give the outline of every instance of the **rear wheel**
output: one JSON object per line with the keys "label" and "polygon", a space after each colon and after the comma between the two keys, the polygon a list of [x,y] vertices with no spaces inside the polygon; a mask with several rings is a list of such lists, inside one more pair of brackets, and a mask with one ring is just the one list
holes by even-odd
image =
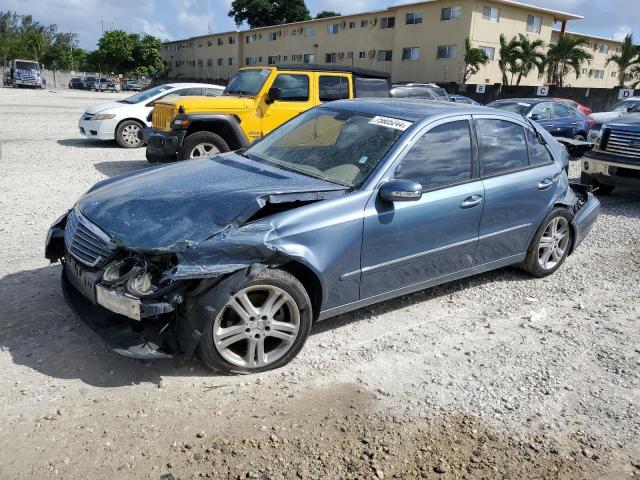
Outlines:
{"label": "rear wheel", "polygon": [[142,142],[138,135],[139,131],[142,126],[140,123],[134,120],[127,120],[120,123],[116,129],[115,136],[118,145],[124,148],[137,148],[142,146]]}
{"label": "rear wheel", "polygon": [[223,138],[216,134],[211,132],[203,132],[194,133],[186,137],[178,154],[178,160],[185,160],[206,158],[216,154],[230,151],[230,148]]}
{"label": "rear wheel", "polygon": [[[291,361],[301,350],[310,332],[312,321],[312,308],[308,294],[300,282],[289,273],[281,270],[266,268],[239,285],[229,286],[235,281],[222,282],[206,295],[203,300],[209,311],[214,312],[205,328],[199,348],[199,354],[203,362],[213,370],[223,373],[254,373],[281,367]],[[235,275],[244,275],[243,271]]]}
{"label": "rear wheel", "polygon": [[524,265],[525,269],[532,275],[538,277],[545,277],[555,272],[564,263],[573,242],[573,233],[570,225],[572,220],[571,216],[567,210],[563,208],[556,208],[545,218],[537,232],[528,250]]}

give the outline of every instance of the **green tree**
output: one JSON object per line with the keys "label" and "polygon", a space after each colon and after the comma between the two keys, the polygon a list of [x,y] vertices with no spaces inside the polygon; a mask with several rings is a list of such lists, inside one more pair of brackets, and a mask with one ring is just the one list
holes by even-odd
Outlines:
{"label": "green tree", "polygon": [[607,58],[605,65],[606,66],[613,62],[618,68],[618,79],[620,87],[624,87],[628,76],[640,66],[640,46],[634,45],[632,33],[625,36],[625,37],[619,54],[615,54]]}
{"label": "green tree", "polygon": [[588,45],[587,40],[581,37],[566,35],[560,36],[557,42],[550,44],[547,54],[547,63],[546,61],[547,76],[550,81],[561,87],[564,85],[564,79],[572,69],[575,72],[576,78],[580,78],[582,65],[586,63],[590,63],[594,56],[582,47]]}
{"label": "green tree", "polygon": [[101,62],[102,71],[110,71],[120,73],[128,70],[134,61],[133,52],[136,45],[136,39],[137,35],[132,35],[122,30],[112,30],[104,32],[98,43],[98,49]]}
{"label": "green tree", "polygon": [[524,34],[518,34],[517,46],[515,49],[515,55],[518,75],[516,85],[520,85],[522,77],[528,75],[535,67],[541,76],[544,72],[546,61],[546,55],[541,49],[545,47],[545,42],[539,38],[531,42]]}
{"label": "green tree", "polygon": [[515,37],[507,42],[506,37],[502,33],[499,38],[500,45],[499,52],[499,57],[498,65],[502,75],[502,85],[510,85],[508,74],[509,72],[511,75],[511,82],[517,70],[517,53],[518,43]]}
{"label": "green tree", "polygon": [[164,60],[160,54],[160,50],[162,46],[162,42],[158,39],[150,35],[146,34],[137,39],[133,52],[133,62],[130,69],[126,72],[137,77],[152,77],[157,75],[164,71],[165,65]]}
{"label": "green tree", "polygon": [[337,12],[325,10],[324,10],[320,12],[315,16],[315,19],[329,18],[333,17],[337,17],[341,16],[341,14]]}
{"label": "green tree", "polygon": [[463,83],[466,83],[468,79],[479,71],[480,67],[486,65],[489,60],[488,56],[484,50],[476,47],[472,47],[470,40],[466,37],[465,42],[465,53],[463,58],[464,64]]}
{"label": "green tree", "polygon": [[250,28],[255,28],[307,20],[311,19],[308,8],[303,0],[234,0],[231,5],[231,9],[228,14],[230,17],[234,18],[235,23],[239,26],[246,22]]}

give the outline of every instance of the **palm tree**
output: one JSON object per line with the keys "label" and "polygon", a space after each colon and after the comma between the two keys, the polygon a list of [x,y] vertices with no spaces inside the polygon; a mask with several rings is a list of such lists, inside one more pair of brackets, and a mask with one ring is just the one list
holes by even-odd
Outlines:
{"label": "palm tree", "polygon": [[623,42],[620,53],[610,56],[604,65],[607,66],[611,63],[615,63],[618,68],[618,78],[620,87],[624,87],[627,75],[636,66],[640,65],[640,46],[634,45],[632,34],[627,34]]}
{"label": "palm tree", "polygon": [[498,62],[498,65],[502,74],[502,85],[510,85],[507,73],[511,73],[511,79],[512,81],[517,67],[516,48],[517,50],[517,41],[514,36],[508,43],[504,34],[500,34],[500,47],[499,54],[500,58]]}
{"label": "palm tree", "polygon": [[515,51],[518,75],[516,85],[520,85],[523,75],[527,76],[535,67],[541,75],[544,71],[546,59],[545,53],[538,48],[545,48],[545,43],[543,40],[539,39],[531,41],[524,35],[520,33]]}
{"label": "palm tree", "polygon": [[463,60],[464,64],[463,83],[466,83],[470,76],[475,74],[479,71],[480,67],[485,65],[489,60],[487,53],[483,50],[472,46],[469,38],[466,38],[465,43],[465,52]]}
{"label": "palm tree", "polygon": [[581,68],[584,63],[590,63],[594,56],[581,47],[588,45],[587,40],[581,37],[566,35],[559,37],[558,42],[550,44],[547,54],[547,73],[549,80],[561,87],[563,86],[564,78],[572,69],[575,73],[577,78],[580,78],[581,72]]}

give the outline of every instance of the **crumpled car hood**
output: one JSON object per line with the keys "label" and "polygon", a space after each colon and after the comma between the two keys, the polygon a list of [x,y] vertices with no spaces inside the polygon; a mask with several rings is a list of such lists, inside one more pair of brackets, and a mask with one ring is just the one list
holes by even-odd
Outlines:
{"label": "crumpled car hood", "polygon": [[177,163],[157,168],[152,168],[104,181],[96,185],[78,201],[77,208],[90,220],[111,236],[118,245],[134,250],[147,251],[178,251],[198,243],[227,228],[239,226],[261,208],[269,197],[279,195],[291,200],[291,194],[305,194],[307,201],[312,192],[344,192],[346,188],[330,182],[286,171],[250,160],[237,154],[227,154],[208,159]]}

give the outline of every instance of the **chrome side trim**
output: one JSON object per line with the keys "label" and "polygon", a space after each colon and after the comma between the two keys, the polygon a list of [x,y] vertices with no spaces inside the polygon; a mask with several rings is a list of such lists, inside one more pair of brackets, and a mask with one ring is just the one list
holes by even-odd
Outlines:
{"label": "chrome side trim", "polygon": [[480,241],[494,236],[500,235],[521,229],[529,227],[533,224],[531,223],[526,223],[528,224],[523,224],[518,226],[512,227],[487,234],[480,236],[479,239]]}

